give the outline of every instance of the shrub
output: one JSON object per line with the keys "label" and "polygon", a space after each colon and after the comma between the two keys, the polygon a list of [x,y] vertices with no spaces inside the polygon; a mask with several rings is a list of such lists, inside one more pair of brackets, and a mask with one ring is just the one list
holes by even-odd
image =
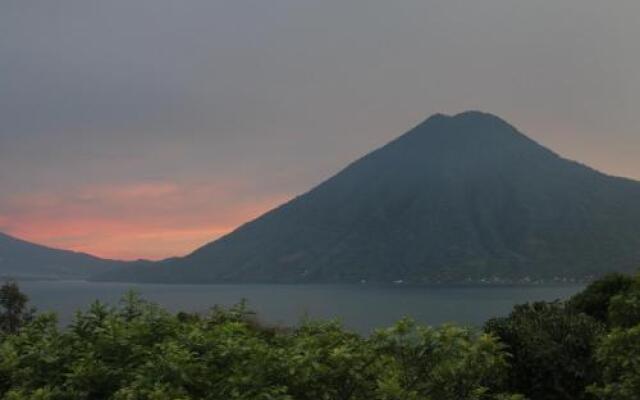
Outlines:
{"label": "shrub", "polygon": [[558,302],[550,303],[539,302],[517,306],[508,317],[490,320],[485,326],[486,331],[496,335],[507,347],[507,351],[511,354],[509,376],[506,388],[511,391],[523,394],[533,400],[573,400],[585,398],[585,388],[594,381],[598,373],[593,357],[598,336],[604,332],[603,324],[584,314],[574,312]]}

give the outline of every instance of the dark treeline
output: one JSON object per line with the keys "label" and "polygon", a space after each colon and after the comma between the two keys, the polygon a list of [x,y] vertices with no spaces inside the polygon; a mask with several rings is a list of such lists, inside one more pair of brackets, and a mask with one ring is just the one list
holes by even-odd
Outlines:
{"label": "dark treeline", "polygon": [[243,303],[229,309],[214,308],[207,314],[171,313],[129,292],[116,307],[96,302],[86,311],[78,313],[70,326],[61,329],[52,313],[35,314],[28,306],[28,300],[15,283],[6,283],[0,290],[0,398],[12,400],[25,399],[133,399],[166,400],[173,399],[322,400],[579,400],[586,399],[637,400],[640,396],[640,278],[616,274],[603,277],[566,302],[541,302],[516,306],[509,316],[488,321],[481,330],[448,325],[436,328],[421,326],[408,319],[365,337],[345,330],[336,322],[306,322],[292,329],[261,325]]}

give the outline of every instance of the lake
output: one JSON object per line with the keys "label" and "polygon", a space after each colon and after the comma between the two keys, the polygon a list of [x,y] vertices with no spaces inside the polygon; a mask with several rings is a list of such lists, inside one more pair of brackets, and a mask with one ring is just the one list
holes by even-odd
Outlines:
{"label": "lake", "polygon": [[77,309],[85,308],[96,299],[113,304],[129,289],[137,290],[147,299],[157,303],[172,311],[205,311],[215,305],[231,306],[244,298],[262,321],[290,326],[296,324],[305,317],[316,319],[339,319],[348,328],[366,334],[377,328],[389,326],[402,317],[409,316],[425,324],[437,325],[447,322],[478,326],[491,317],[508,315],[513,305],[530,301],[565,299],[581,290],[583,286],[418,286],[396,285],[286,285],[264,284],[186,285],[103,283],[78,281],[26,281],[19,284],[39,311],[56,311],[62,324],[68,323]]}

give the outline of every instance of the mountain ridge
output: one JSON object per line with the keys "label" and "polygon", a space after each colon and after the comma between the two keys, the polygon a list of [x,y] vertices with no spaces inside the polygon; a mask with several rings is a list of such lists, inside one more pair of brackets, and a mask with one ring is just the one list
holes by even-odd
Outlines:
{"label": "mountain ridge", "polygon": [[22,279],[85,279],[92,275],[113,268],[130,264],[123,261],[104,259],[86,253],[60,249],[34,243],[0,232],[0,277]]}

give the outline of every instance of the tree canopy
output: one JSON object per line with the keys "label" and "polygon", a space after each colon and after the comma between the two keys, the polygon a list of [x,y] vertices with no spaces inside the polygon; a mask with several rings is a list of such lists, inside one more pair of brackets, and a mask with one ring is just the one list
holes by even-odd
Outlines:
{"label": "tree canopy", "polygon": [[17,332],[19,328],[31,319],[35,310],[28,309],[27,304],[29,299],[25,294],[21,292],[16,282],[12,281],[6,281],[0,288],[0,334],[11,334]]}

